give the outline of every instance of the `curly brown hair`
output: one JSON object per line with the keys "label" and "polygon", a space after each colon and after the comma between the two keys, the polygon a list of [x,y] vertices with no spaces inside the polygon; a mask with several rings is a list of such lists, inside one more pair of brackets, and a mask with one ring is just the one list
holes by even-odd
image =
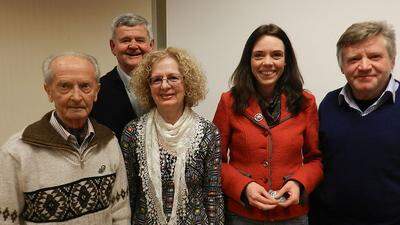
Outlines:
{"label": "curly brown hair", "polygon": [[186,106],[192,107],[197,105],[200,101],[204,99],[207,92],[206,87],[206,79],[196,60],[188,54],[185,50],[173,47],[169,47],[163,50],[154,51],[147,54],[137,67],[131,74],[132,79],[131,80],[130,85],[134,92],[139,104],[146,110],[148,110],[156,106],[151,94],[150,87],[148,81],[152,71],[152,66],[156,63],[167,57],[173,58],[178,64],[180,72],[184,78],[185,97],[184,100]]}

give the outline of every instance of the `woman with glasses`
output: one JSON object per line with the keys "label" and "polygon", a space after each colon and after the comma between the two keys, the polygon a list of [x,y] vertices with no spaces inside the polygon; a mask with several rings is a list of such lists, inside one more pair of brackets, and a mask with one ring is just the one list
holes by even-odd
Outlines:
{"label": "woman with glasses", "polygon": [[221,149],[223,162],[222,169],[222,186],[227,199],[227,224],[232,225],[256,224],[269,225],[306,225],[308,208],[306,199],[308,195],[322,179],[322,173],[321,154],[318,148],[318,122],[317,109],[314,96],[303,89],[303,81],[290,40],[284,31],[274,24],[259,26],[250,36],[245,44],[241,59],[231,78],[233,85],[230,91],[222,95],[214,118],[214,122],[221,132]]}
{"label": "woman with glasses", "polygon": [[130,122],[124,129],[121,140],[121,146],[125,161],[128,177],[133,224],[173,225],[178,224],[200,224],[205,225],[212,224],[217,225],[223,223],[223,201],[220,176],[221,164],[219,133],[213,124],[195,113],[191,108],[206,97],[206,82],[203,74],[193,59],[183,50],[171,47],[164,50],[148,53],[132,74],[131,86],[141,106],[150,111],[138,119]]}

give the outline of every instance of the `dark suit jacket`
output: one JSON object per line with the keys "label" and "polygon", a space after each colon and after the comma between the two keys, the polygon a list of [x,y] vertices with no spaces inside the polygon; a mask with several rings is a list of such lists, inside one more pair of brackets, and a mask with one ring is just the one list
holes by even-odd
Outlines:
{"label": "dark suit jacket", "polygon": [[120,78],[116,67],[105,75],[100,78],[101,85],[97,100],[94,104],[91,115],[96,121],[108,127],[115,133],[116,137],[120,140],[121,134],[123,129],[128,122],[137,117],[124,86],[123,82]]}

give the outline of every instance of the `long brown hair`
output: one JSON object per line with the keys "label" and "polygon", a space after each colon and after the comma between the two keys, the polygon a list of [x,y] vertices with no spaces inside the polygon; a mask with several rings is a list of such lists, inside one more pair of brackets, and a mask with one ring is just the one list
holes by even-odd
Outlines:
{"label": "long brown hair", "polygon": [[287,103],[288,111],[294,115],[298,114],[301,111],[303,102],[303,79],[299,70],[295,54],[290,41],[287,35],[281,28],[274,24],[260,25],[250,36],[247,40],[239,63],[231,77],[231,83],[233,84],[231,91],[234,98],[233,110],[240,115],[247,108],[250,97],[254,97],[258,99],[262,98],[256,87],[257,82],[252,74],[251,65],[251,58],[253,49],[256,42],[262,37],[266,35],[275,37],[281,40],[285,47],[285,67],[282,75],[277,82],[275,89],[276,90],[285,94],[287,98]]}

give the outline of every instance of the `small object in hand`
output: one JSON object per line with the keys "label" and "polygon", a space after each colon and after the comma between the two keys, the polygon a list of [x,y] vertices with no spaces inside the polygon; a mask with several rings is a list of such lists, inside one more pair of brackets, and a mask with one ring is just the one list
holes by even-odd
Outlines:
{"label": "small object in hand", "polygon": [[268,192],[271,196],[272,197],[280,202],[285,202],[287,200],[286,197],[282,196],[278,198],[276,197],[277,195],[277,191],[269,190]]}

